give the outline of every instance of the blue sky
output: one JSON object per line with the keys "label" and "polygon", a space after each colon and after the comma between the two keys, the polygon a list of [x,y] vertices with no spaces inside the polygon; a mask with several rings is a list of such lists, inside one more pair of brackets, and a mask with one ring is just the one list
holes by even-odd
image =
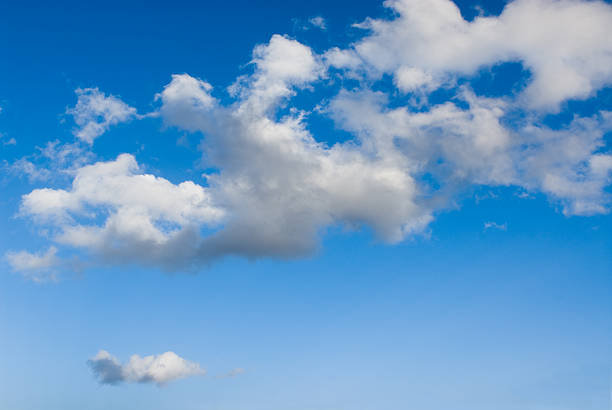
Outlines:
{"label": "blue sky", "polygon": [[397,0],[385,2],[239,2],[212,4],[123,2],[39,4],[32,2],[0,5],[0,49],[3,55],[0,86],[0,402],[1,409],[370,410],[598,410],[610,408],[612,252],[611,186],[612,74],[612,5],[608,2],[533,0],[499,1]]}

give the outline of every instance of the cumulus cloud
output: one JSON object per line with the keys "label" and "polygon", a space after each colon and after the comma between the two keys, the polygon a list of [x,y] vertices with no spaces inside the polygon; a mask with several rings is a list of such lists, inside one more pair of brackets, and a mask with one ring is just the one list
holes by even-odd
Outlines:
{"label": "cumulus cloud", "polygon": [[123,364],[115,357],[105,350],[100,350],[97,355],[90,359],[88,363],[96,378],[101,384],[105,384],[114,385],[126,382],[129,383],[153,383],[162,386],[172,381],[189,377],[205,375],[206,371],[201,368],[199,364],[185,360],[173,352],[169,351],[159,355],[144,356],[134,355],[130,357],[129,361]]}
{"label": "cumulus cloud", "polygon": [[165,179],[142,173],[134,157],[128,154],[122,154],[114,161],[100,162],[77,169],[71,188],[67,190],[42,188],[35,190],[23,197],[20,214],[30,216],[54,229],[54,238],[58,243],[88,250],[113,262],[149,262],[163,265],[179,263],[182,256],[197,244],[191,240],[202,225],[214,225],[224,217],[223,210],[214,206],[207,189],[190,181],[175,185]]}
{"label": "cumulus cloud", "polygon": [[319,231],[330,224],[370,225],[382,239],[392,242],[399,241],[410,233],[422,229],[430,219],[429,212],[413,202],[418,189],[406,166],[399,158],[377,156],[375,152],[367,152],[351,143],[327,147],[316,140],[307,129],[302,112],[295,111],[277,120],[274,115],[279,103],[309,82],[316,81],[323,73],[322,63],[317,60],[309,48],[292,40],[275,35],[268,45],[255,47],[256,71],[241,87],[239,100],[231,106],[221,106],[218,101],[202,104],[192,102],[209,101],[210,86],[186,75],[176,76],[161,94],[161,116],[168,124],[191,130],[199,130],[206,136],[202,147],[210,164],[221,169],[221,173],[209,176],[211,189],[230,216],[224,228],[204,241],[201,251],[204,258],[213,258],[229,254],[237,254],[252,257],[270,256],[293,257],[307,254],[316,249]]}
{"label": "cumulus cloud", "polygon": [[470,22],[464,20],[457,6],[451,0],[387,0],[384,4],[398,15],[392,19],[368,19],[357,26],[371,32],[350,48],[333,52],[329,63],[343,67],[358,58],[366,64],[356,67],[372,76],[380,76],[386,73],[393,75],[398,88],[404,91],[411,91],[418,87],[434,88],[453,79],[458,75],[474,75],[480,68],[503,62],[520,61],[532,74],[532,79],[521,98],[528,107],[546,110],[557,110],[560,103],[568,99],[583,99],[610,82],[612,75],[612,43],[608,41],[609,28],[612,24],[612,8],[603,2],[571,0],[517,0],[508,4],[500,16],[478,17]]}
{"label": "cumulus cloud", "polygon": [[111,95],[107,96],[97,88],[79,88],[75,91],[78,97],[77,104],[72,108],[67,109],[66,113],[72,116],[77,127],[74,131],[75,136],[86,143],[93,144],[94,140],[105,132],[113,125],[128,121],[137,117],[136,109],[126,104],[118,98]]}
{"label": "cumulus cloud", "polygon": [[56,256],[57,248],[51,245],[45,252],[35,253],[31,253],[26,251],[8,252],[5,257],[12,270],[20,274],[27,279],[40,283],[41,282],[53,281],[57,279],[56,269],[60,264],[60,259]]}
{"label": "cumulus cloud", "polygon": [[611,113],[603,111],[590,118],[576,118],[566,128],[554,130],[543,125],[529,122],[512,129],[506,127],[500,122],[508,107],[507,100],[477,97],[468,91],[456,96],[467,105],[467,109],[450,102],[433,106],[426,112],[415,112],[406,107],[389,109],[384,95],[375,92],[341,92],[330,104],[330,113],[342,127],[355,133],[370,144],[390,147],[391,152],[400,152],[407,164],[413,164],[413,176],[428,174],[438,187],[433,198],[453,194],[469,185],[518,186],[530,191],[544,192],[560,202],[566,215],[589,215],[608,212],[611,197],[604,188],[612,182],[611,155],[598,152],[605,144],[604,135],[612,130]]}
{"label": "cumulus cloud", "polygon": [[[573,98],[585,98],[612,81],[611,48],[606,36],[612,21],[612,7],[603,3],[572,0],[518,0],[508,5],[500,16],[464,21],[456,6],[448,0],[389,0],[384,4],[397,13],[392,19],[369,19],[358,26],[367,30],[361,39],[345,48],[333,48],[319,55],[306,45],[285,36],[273,35],[268,43],[255,46],[251,62],[252,74],[240,76],[229,89],[231,100],[217,98],[211,83],[186,74],[176,74],[156,97],[164,124],[203,135],[200,145],[207,168],[213,169],[202,186],[189,181],[176,185],[164,179],[143,173],[133,156],[124,153],[113,160],[75,167],[69,189],[37,189],[23,197],[20,213],[49,228],[55,244],[84,249],[105,263],[143,263],[170,269],[196,268],[225,256],[292,258],[307,255],[318,249],[320,237],[330,225],[357,228],[367,225],[380,240],[393,243],[426,231],[435,214],[455,206],[456,200],[476,186],[512,186],[527,194],[541,192],[560,205],[566,215],[590,215],[609,212],[612,159],[603,137],[612,130],[612,113],[603,110],[556,128],[546,125],[544,114],[560,109],[561,103]],[[456,87],[457,78],[474,75],[483,67],[507,61],[520,61],[532,76],[525,90],[492,99],[476,94],[467,83]],[[354,137],[347,141],[327,145],[308,129],[309,113],[291,104],[293,96],[314,89],[326,96],[316,110]],[[427,96],[438,87],[446,87],[449,99],[435,104],[427,104]],[[330,73],[351,81],[352,88],[334,89],[329,96]],[[395,98],[399,95],[424,97],[424,103],[415,105],[411,99]],[[383,87],[386,73],[394,80]],[[98,124],[111,124],[104,118]]]}

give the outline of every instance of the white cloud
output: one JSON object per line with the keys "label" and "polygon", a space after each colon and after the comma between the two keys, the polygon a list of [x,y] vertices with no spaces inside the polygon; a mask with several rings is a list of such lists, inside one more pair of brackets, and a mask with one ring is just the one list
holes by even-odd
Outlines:
{"label": "white cloud", "polygon": [[296,88],[302,88],[319,79],[324,73],[324,68],[318,57],[314,54],[310,48],[296,41],[280,35],[273,35],[268,44],[260,44],[254,48],[252,62],[256,67],[254,74],[248,78],[245,84],[236,84],[234,88],[235,92],[240,94],[243,110],[249,110],[261,114],[265,113],[269,110],[275,108],[279,100],[294,95]]}
{"label": "white cloud", "polygon": [[506,231],[507,229],[507,223],[499,224],[495,222],[491,221],[489,221],[484,223],[484,230],[494,229],[497,230]]}
{"label": "white cloud", "polygon": [[66,113],[73,116],[75,122],[78,128],[74,130],[74,135],[81,140],[93,145],[94,140],[105,132],[113,125],[128,121],[137,117],[136,109],[126,104],[118,98],[111,95],[107,96],[97,88],[79,88],[75,90],[78,97],[77,103],[75,107],[67,109]]}
{"label": "white cloud", "polygon": [[325,31],[327,28],[327,26],[326,22],[324,18],[320,16],[317,16],[310,19],[309,18],[309,23],[313,26]]}
{"label": "white cloud", "polygon": [[401,67],[395,72],[394,80],[397,88],[405,92],[413,92],[422,88],[426,88],[428,90],[433,90],[439,86],[438,82],[434,79],[432,75],[418,68],[412,67]]}
{"label": "white cloud", "polygon": [[169,382],[193,376],[200,376],[206,374],[205,370],[201,368],[199,364],[185,360],[173,352],[169,351],[159,355],[142,356],[136,355],[131,356],[128,362],[124,364],[105,350],[100,350],[97,355],[88,361],[89,366],[100,383],[113,385],[125,382],[152,383],[162,386]]}
{"label": "white cloud", "polygon": [[[352,143],[337,144],[329,148],[317,142],[305,127],[303,113],[296,112],[280,119],[274,118],[277,105],[294,93],[294,89],[320,77],[323,70],[305,45],[274,35],[269,45],[256,47],[257,71],[243,84],[238,102],[228,107],[220,106],[219,102],[195,105],[189,102],[205,99],[210,89],[197,80],[184,75],[175,77],[160,95],[162,118],[169,124],[192,130],[199,130],[206,136],[201,146],[210,165],[220,168],[222,173],[209,176],[211,192],[227,210],[229,217],[224,229],[205,239],[201,251],[206,259],[231,254],[258,257],[264,256],[293,257],[312,252],[317,247],[319,231],[331,224],[370,225],[382,239],[392,242],[401,241],[408,233],[422,230],[430,219],[429,212],[413,202],[419,190],[398,156],[377,156],[375,152],[366,152]],[[192,85],[189,90],[184,87],[187,83]]]}
{"label": "white cloud", "polygon": [[114,161],[100,162],[77,169],[71,189],[37,189],[24,196],[20,212],[55,228],[54,240],[58,243],[88,250],[97,256],[105,258],[110,262],[149,262],[163,265],[190,264],[190,260],[182,260],[183,252],[190,252],[197,243],[190,240],[201,226],[217,224],[224,217],[224,212],[213,205],[207,189],[190,181],[175,185],[162,178],[140,173],[139,167],[133,156],[123,153]]}
{"label": "white cloud", "polygon": [[31,253],[26,251],[12,252],[7,252],[5,257],[13,271],[17,272],[27,279],[37,282],[53,281],[57,279],[55,268],[60,265],[60,260],[56,255],[58,249],[52,246],[46,252],[36,253]]}
{"label": "white cloud", "polygon": [[[592,95],[595,90],[612,82],[612,44],[609,40],[609,28],[612,24],[612,7],[600,1],[558,0],[517,0],[508,4],[500,16],[490,17],[478,17],[470,23],[463,19],[457,6],[451,0],[387,0],[384,4],[399,15],[391,20],[369,19],[358,26],[370,30],[369,34],[344,53],[354,53],[366,63],[367,71],[376,77],[384,73],[394,74],[397,86],[404,91],[411,91],[417,85],[426,85],[432,88],[455,75],[471,75],[481,68],[501,62],[521,61],[532,74],[532,79],[522,97],[527,106],[540,109],[557,110],[560,103],[568,99],[582,99]],[[335,51],[335,59],[329,60],[331,64],[347,65],[339,57]]]}
{"label": "white cloud", "polygon": [[36,153],[18,159],[10,163],[5,161],[2,165],[8,174],[26,177],[30,183],[48,181],[59,177],[73,174],[75,169],[80,167],[89,162],[93,159],[94,154],[85,147],[79,142],[62,144],[57,140],[48,142],[44,147],[36,147]]}
{"label": "white cloud", "polygon": [[46,181],[50,179],[52,174],[48,169],[42,168],[33,163],[30,159],[25,157],[17,160],[12,163],[4,163],[2,168],[5,168],[7,172],[21,176],[25,176],[31,182],[42,181]]}
{"label": "white cloud", "polygon": [[354,51],[350,50],[344,50],[337,47],[333,47],[325,52],[323,55],[323,59],[328,66],[332,66],[338,68],[347,68],[355,70],[363,66],[363,61]]}
{"label": "white cloud", "polygon": [[355,133],[372,145],[390,147],[391,152],[400,152],[407,164],[413,165],[412,176],[428,174],[442,187],[431,194],[443,204],[467,186],[474,185],[505,186],[512,185],[522,187],[529,191],[542,191],[562,203],[566,215],[588,215],[607,212],[610,204],[610,195],[603,189],[612,182],[612,171],[609,167],[610,155],[597,152],[604,146],[603,135],[612,129],[609,112],[602,112],[592,118],[577,118],[565,129],[555,130],[528,122],[514,129],[505,128],[500,121],[509,105],[504,99],[488,99],[475,96],[467,91],[457,97],[469,105],[463,109],[450,102],[434,106],[424,112],[413,112],[407,107],[389,109],[384,95],[370,92],[343,92],[331,102],[329,110],[340,126]]}
{"label": "white cloud", "polygon": [[[508,5],[501,16],[464,21],[455,5],[447,0],[391,0],[384,3],[399,13],[393,20],[368,20],[360,26],[370,30],[349,49],[334,48],[318,56],[307,46],[280,34],[253,49],[252,74],[240,76],[230,88],[231,104],[214,97],[212,84],[187,74],[173,75],[170,83],[156,97],[160,104],[159,115],[166,124],[205,136],[200,144],[206,166],[218,171],[207,175],[206,187],[188,181],[175,185],[164,179],[142,173],[133,156],[124,153],[115,160],[75,167],[70,189],[38,189],[23,197],[21,213],[50,228],[54,243],[87,250],[104,263],[143,263],[170,269],[196,268],[224,256],[293,258],[311,253],[318,248],[320,235],[330,226],[370,227],[378,238],[391,244],[425,231],[436,213],[454,207],[463,193],[475,186],[513,186],[528,194],[542,192],[562,207],[565,215],[589,215],[609,212],[611,199],[607,188],[612,181],[612,155],[605,151],[604,135],[612,129],[612,114],[603,110],[588,118],[575,117],[567,126],[556,129],[544,125],[543,114],[569,98],[583,98],[610,81],[612,71],[610,45],[601,34],[608,30],[612,7],[599,2],[519,0]],[[326,68],[341,67],[336,74],[342,79],[358,79],[351,90],[344,89],[321,103],[319,112],[332,117],[337,127],[350,132],[355,139],[331,145],[325,144],[308,130],[308,113],[290,105],[292,96],[305,89],[328,86]],[[532,81],[521,94],[488,99],[477,95],[467,85],[451,88],[457,76],[474,74],[481,67],[506,61],[521,61],[532,73]],[[449,100],[435,105],[390,100],[398,91],[371,91],[380,75],[391,74],[399,91],[425,97],[438,86],[448,86]]]}

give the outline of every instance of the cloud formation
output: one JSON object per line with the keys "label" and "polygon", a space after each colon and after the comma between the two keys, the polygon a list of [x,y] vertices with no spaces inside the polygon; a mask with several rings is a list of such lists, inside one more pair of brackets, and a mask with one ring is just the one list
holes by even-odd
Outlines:
{"label": "cloud formation", "polygon": [[515,0],[507,5],[500,16],[478,17],[470,22],[464,20],[457,6],[451,0],[388,0],[383,3],[398,15],[392,19],[368,19],[357,26],[369,31],[368,35],[346,50],[333,49],[329,57],[330,64],[362,72],[369,76],[393,75],[396,86],[405,93],[422,88],[432,90],[445,83],[450,83],[460,75],[473,75],[481,68],[502,62],[519,61],[531,72],[532,80],[520,98],[528,108],[556,110],[563,101],[573,98],[586,98],[596,90],[611,83],[612,71],[612,44],[608,41],[610,25],[612,21],[612,6],[599,1],[555,0]]}
{"label": "cloud formation", "polygon": [[[162,178],[143,173],[132,155],[122,154],[113,160],[76,167],[70,189],[39,188],[24,196],[20,213],[49,228],[55,244],[84,250],[103,263],[141,263],[173,270],[199,267],[225,256],[293,258],[310,254],[317,249],[320,237],[329,226],[370,227],[378,238],[391,244],[425,231],[437,213],[450,208],[461,195],[478,186],[515,186],[523,192],[543,192],[568,215],[591,215],[609,212],[611,197],[607,189],[612,181],[612,159],[603,137],[612,130],[612,113],[601,110],[587,117],[576,116],[566,126],[553,128],[543,121],[544,115],[559,111],[568,99],[586,98],[612,81],[612,46],[606,35],[612,25],[612,5],[574,0],[518,0],[508,5],[500,16],[465,21],[454,4],[447,0],[388,0],[384,4],[397,13],[392,19],[369,19],[357,26],[366,30],[362,38],[344,48],[333,48],[320,55],[298,41],[277,34],[253,50],[251,74],[240,76],[229,89],[230,103],[215,96],[212,84],[186,74],[176,74],[157,96],[159,115],[166,125],[204,135],[200,146],[206,166],[213,169],[203,186],[190,181],[175,185]],[[474,77],[481,68],[519,60],[531,75],[525,89],[494,98],[478,95],[467,83],[457,86],[458,79]],[[78,112],[120,112],[124,114],[82,114],[82,125],[96,131],[82,138],[90,142],[113,123],[136,115],[134,110],[95,89],[88,89]],[[331,118],[337,127],[352,134],[353,139],[329,145],[309,130],[309,113],[292,104],[293,96],[316,90],[324,96],[316,111]],[[440,87],[450,94],[446,102],[427,104],[428,95]],[[329,92],[332,77],[353,85]],[[385,74],[392,75],[391,84],[384,88]],[[92,106],[114,106],[109,110],[84,108]]]}
{"label": "cloud formation", "polygon": [[[176,185],[164,179],[140,172],[139,166],[132,155],[122,154],[115,161],[100,162],[77,169],[70,190],[39,188],[23,197],[20,213],[30,216],[52,228],[55,241],[61,244],[88,249],[98,256],[117,262],[149,262],[160,265],[175,265],[178,253],[190,252],[191,246],[185,246],[202,225],[214,225],[223,219],[224,211],[213,205],[208,189],[189,181]],[[104,222],[100,226],[94,222],[101,218]]]}
{"label": "cloud formation", "polygon": [[105,350],[100,350],[97,355],[89,360],[88,363],[96,378],[101,384],[105,384],[114,385],[126,382],[129,383],[154,383],[159,386],[163,386],[168,383],[176,380],[194,376],[202,376],[207,372],[201,368],[199,364],[185,360],[171,351],[158,355],[143,356],[135,355],[131,356],[128,362],[124,364]]}
{"label": "cloud formation", "polygon": [[55,280],[57,277],[55,269],[61,263],[56,254],[58,249],[52,245],[46,251],[37,253],[32,253],[25,251],[11,252],[10,250],[5,256],[6,259],[13,271],[19,272],[24,277],[38,283]]}
{"label": "cloud formation", "polygon": [[106,132],[111,126],[137,118],[137,113],[135,108],[131,107],[116,97],[111,95],[107,96],[97,88],[79,88],[75,91],[78,97],[77,103],[75,107],[67,109],[66,113],[72,116],[77,127],[74,131],[74,135],[81,140],[92,145],[95,139]]}

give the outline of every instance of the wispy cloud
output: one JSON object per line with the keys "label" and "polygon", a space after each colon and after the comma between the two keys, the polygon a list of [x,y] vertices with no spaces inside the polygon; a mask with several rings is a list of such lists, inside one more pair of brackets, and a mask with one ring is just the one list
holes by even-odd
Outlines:
{"label": "wispy cloud", "polygon": [[310,19],[309,18],[309,23],[314,27],[318,28],[322,30],[326,30],[327,29],[327,25],[326,21],[323,17],[319,16],[316,16]]}
{"label": "wispy cloud", "polygon": [[491,229],[505,231],[507,230],[507,223],[500,224],[495,222],[490,221],[484,223],[484,230],[489,230]]}
{"label": "wispy cloud", "polygon": [[57,247],[51,246],[46,251],[37,253],[31,253],[23,250],[18,252],[10,251],[6,253],[5,258],[12,270],[18,273],[27,279],[40,283],[57,280],[57,268],[60,266],[61,262],[57,255]]}

